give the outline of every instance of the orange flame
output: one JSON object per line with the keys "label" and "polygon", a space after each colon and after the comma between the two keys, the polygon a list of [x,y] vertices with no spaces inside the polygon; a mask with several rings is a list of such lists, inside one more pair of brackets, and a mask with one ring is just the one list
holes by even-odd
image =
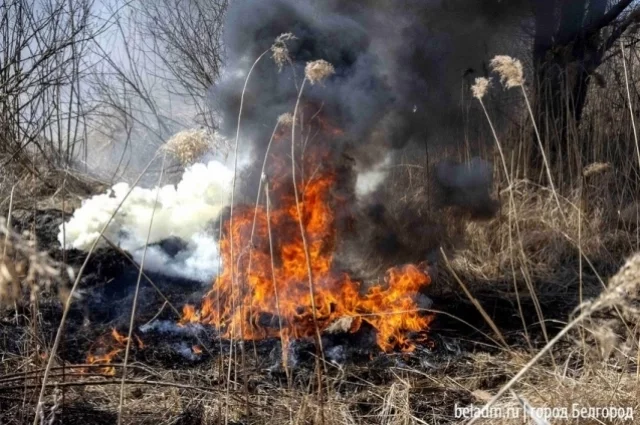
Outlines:
{"label": "orange flame", "polygon": [[123,350],[121,349],[114,349],[109,351],[102,354],[89,354],[87,357],[87,363],[93,365],[106,365],[98,370],[103,375],[111,376],[115,375],[115,369],[113,366],[109,366],[114,358]]}
{"label": "orange flame", "polygon": [[181,323],[189,323],[198,322],[199,320],[196,308],[193,306],[188,304],[184,306],[183,305],[183,309]]}
{"label": "orange flame", "polygon": [[[411,351],[416,347],[412,333],[426,333],[433,316],[422,313],[415,300],[422,289],[431,283],[431,277],[417,265],[406,265],[389,269],[381,282],[365,290],[361,283],[334,268],[334,256],[337,237],[335,209],[342,200],[333,193],[338,183],[337,172],[332,167],[327,148],[317,144],[306,148],[302,168],[311,175],[297,185],[301,200],[302,222],[307,242],[310,264],[307,263],[290,173],[283,155],[270,158],[270,201],[272,205],[269,213],[264,205],[257,207],[244,205],[234,206],[232,225],[230,219],[226,221],[220,243],[224,271],[215,280],[212,290],[205,296],[200,311],[189,305],[184,307],[181,324],[199,322],[216,326],[225,337],[251,339],[278,337],[285,339],[310,337],[315,334],[308,266],[311,270],[317,325],[322,332],[338,319],[348,317],[353,319],[349,331],[356,333],[365,321],[377,331],[377,345],[386,352],[394,350]],[[342,132],[330,129],[324,121],[320,126],[321,134],[338,137]],[[286,151],[286,145],[274,147],[273,151]],[[281,134],[275,144],[287,143]],[[270,241],[273,249],[273,268]]]}
{"label": "orange flame", "polygon": [[111,334],[114,340],[119,344],[125,344],[128,338],[122,335],[114,328],[112,328]]}
{"label": "orange flame", "polygon": [[[103,375],[111,376],[115,375],[115,367],[109,366],[113,361],[126,347],[128,338],[119,333],[114,327],[110,333],[98,339],[94,345],[93,352],[88,354],[86,360],[87,364],[96,365],[106,365],[98,370]],[[145,346],[143,342],[135,333],[134,336],[138,349],[143,349]]]}
{"label": "orange flame", "polygon": [[134,338],[135,338],[138,349],[143,349],[145,348],[145,344],[143,342],[138,336],[134,334]]}

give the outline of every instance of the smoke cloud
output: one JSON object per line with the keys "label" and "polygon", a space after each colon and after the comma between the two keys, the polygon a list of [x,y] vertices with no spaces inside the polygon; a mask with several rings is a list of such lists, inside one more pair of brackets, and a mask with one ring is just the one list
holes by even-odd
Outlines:
{"label": "smoke cloud", "polygon": [[459,164],[450,160],[441,161],[436,168],[436,181],[441,191],[440,200],[443,206],[456,206],[469,212],[473,218],[490,218],[497,212],[498,204],[492,199],[489,191],[492,187],[493,172],[491,163],[476,157],[467,163]]}
{"label": "smoke cloud", "polygon": [[262,155],[278,115],[292,111],[306,62],[322,58],[333,64],[337,72],[321,87],[307,87],[304,100],[321,108],[324,115],[349,135],[346,141],[360,165],[375,164],[391,149],[399,149],[410,143],[453,143],[455,138],[462,136],[461,86],[465,80],[486,73],[484,61],[502,41],[505,32],[521,21],[517,18],[525,13],[527,1],[521,0],[507,2],[496,0],[418,0],[397,2],[358,0],[348,2],[297,0],[238,0],[231,3],[226,24],[225,42],[228,54],[227,72],[212,96],[222,114],[222,131],[230,136],[235,134],[240,99],[247,72],[254,60],[269,49],[275,38],[284,33],[291,33],[297,38],[287,43],[292,62],[279,73],[273,61],[264,59],[257,65],[248,83],[243,111],[242,131],[258,158]]}
{"label": "smoke cloud", "polygon": [[[266,52],[248,80],[242,111],[240,155],[248,164],[238,185],[238,202],[255,201],[262,161],[278,117],[293,110],[307,62],[323,58],[334,66],[336,73],[321,84],[307,85],[304,92],[305,116],[319,115],[333,126],[342,130],[342,135],[311,143],[331,143],[331,156],[340,175],[340,194],[355,211],[339,212],[339,218],[348,215],[365,217],[376,252],[393,261],[412,261],[434,249],[442,240],[435,235],[444,227],[414,208],[403,208],[400,215],[392,216],[378,190],[384,183],[400,148],[456,144],[462,137],[463,122],[460,89],[469,91],[464,79],[485,73],[483,63],[504,35],[495,28],[508,28],[523,12],[528,1],[472,0],[404,0],[391,2],[379,0],[325,1],[299,0],[237,0],[230,3],[225,27],[226,67],[221,80],[210,94],[221,116],[220,134],[235,140],[240,102],[249,69],[257,58]],[[155,215],[145,267],[166,273],[206,281],[216,274],[218,262],[217,242],[205,225],[218,218],[229,197],[231,173],[219,163],[197,164],[186,171],[179,185],[160,188],[159,205]],[[488,193],[491,183],[489,164],[477,160],[465,169],[454,163],[441,163],[435,174],[443,204],[470,209],[474,215],[490,215],[493,209]],[[157,189],[135,189],[105,235],[140,260]],[[98,236],[99,231],[130,187],[122,182],[107,193],[87,200],[66,225],[66,247],[86,250]],[[291,33],[296,37],[286,42],[290,59],[280,70],[270,57],[273,41],[283,33]],[[431,245],[416,246],[422,240],[432,240]],[[175,247],[166,241],[175,239]]]}
{"label": "smoke cloud", "polygon": [[[381,264],[421,261],[461,231],[434,213],[434,208],[465,210],[471,218],[489,218],[497,209],[489,194],[491,187],[491,164],[478,159],[465,166],[450,161],[440,164],[425,184],[434,188],[415,197],[404,208],[390,207],[400,197],[397,190],[389,190],[389,173],[403,150],[424,153],[426,148],[450,147],[465,140],[464,128],[474,116],[465,114],[460,97],[470,98],[470,84],[475,77],[489,73],[483,62],[495,52],[504,53],[505,34],[520,24],[529,6],[526,0],[506,2],[498,0],[404,0],[391,2],[382,0],[326,1],[297,0],[238,0],[231,3],[225,28],[225,42],[228,56],[226,73],[212,94],[222,117],[221,132],[228,137],[235,137],[240,102],[248,70],[261,54],[268,52],[256,65],[247,83],[242,113],[241,146],[252,156],[254,165],[244,172],[244,182],[259,181],[259,170],[278,115],[293,111],[307,62],[321,59],[328,61],[335,67],[335,73],[322,84],[306,85],[304,95],[305,117],[320,115],[332,125],[343,130],[341,135],[310,143],[330,143],[333,160],[342,171],[339,187],[352,210],[339,212],[341,219],[355,219],[357,232],[341,236],[354,240],[343,244],[349,255],[359,251],[362,257],[374,258]],[[286,42],[290,60],[280,69],[269,56],[272,42],[283,33],[292,33],[296,38]],[[241,186],[242,200],[255,199],[257,184],[246,183]],[[357,234],[368,234],[370,240],[362,241]],[[352,261],[344,267],[355,269]]]}
{"label": "smoke cloud", "polygon": [[[205,164],[198,163],[186,169],[181,181],[176,185],[170,185],[148,189],[138,187],[134,188],[103,234],[106,238],[131,253],[136,261],[140,263],[149,231],[150,220],[153,219],[145,261],[145,269],[208,283],[217,272],[218,264],[218,244],[214,237],[215,233],[208,228],[228,203],[232,172],[217,160]],[[59,242],[67,248],[87,251],[99,237],[98,248],[108,245],[100,236],[100,232],[131,188],[127,183],[117,183],[108,192],[85,200],[66,225],[60,225]]]}

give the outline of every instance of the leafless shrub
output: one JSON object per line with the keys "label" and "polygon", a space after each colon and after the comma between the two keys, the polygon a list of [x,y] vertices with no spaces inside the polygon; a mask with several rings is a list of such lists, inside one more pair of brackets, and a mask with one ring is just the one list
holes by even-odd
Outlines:
{"label": "leafless shrub", "polygon": [[92,0],[56,0],[48,2],[33,0],[10,0],[0,3],[0,26],[2,53],[0,57],[0,142],[1,166],[5,167],[10,162],[19,163],[32,174],[40,175],[33,163],[35,155],[44,158],[49,165],[68,164],[84,146],[83,125],[87,111],[83,102],[81,84],[86,72],[83,62],[89,43],[100,30],[90,23]]}
{"label": "leafless shrub", "polygon": [[139,0],[141,33],[145,38],[148,47],[165,69],[164,78],[173,92],[193,99],[198,109],[202,125],[212,129],[216,127],[215,116],[207,93],[217,80],[221,70],[224,58],[224,47],[222,41],[222,31],[225,13],[228,5],[228,0],[164,0],[160,1],[148,0]]}
{"label": "leafless shrub", "polygon": [[[145,164],[143,159],[153,154],[173,135],[189,128],[201,127],[212,135],[218,124],[218,118],[208,94],[218,77],[222,63],[224,50],[221,41],[222,22],[227,5],[226,0],[210,2],[183,0],[168,0],[159,2],[140,0],[130,5],[110,9],[109,34],[117,43],[122,54],[114,55],[105,43],[94,43],[93,54],[101,59],[90,78],[91,103],[96,107],[91,122],[91,137],[92,151],[101,153],[88,158],[88,167],[111,175],[104,178],[131,180]],[[178,178],[182,165],[178,159],[167,164],[165,175],[170,182]],[[217,144],[218,153],[225,155],[228,146]],[[145,178],[151,181],[158,170],[153,169],[154,173]],[[109,167],[105,171],[105,162]]]}

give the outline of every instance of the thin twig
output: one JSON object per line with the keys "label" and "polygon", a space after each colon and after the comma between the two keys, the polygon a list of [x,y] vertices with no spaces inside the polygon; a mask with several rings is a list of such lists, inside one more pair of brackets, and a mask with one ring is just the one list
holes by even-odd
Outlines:
{"label": "thin twig", "polygon": [[560,213],[562,217],[565,224],[567,225],[568,221],[562,209],[557,191],[553,182],[550,165],[547,158],[540,134],[538,128],[527,93],[523,84],[521,84],[520,87],[530,116],[543,161],[544,166],[552,193],[556,202]]}
{"label": "thin twig", "polygon": [[144,267],[148,245],[153,225],[153,222],[157,206],[160,192],[160,187],[163,177],[166,158],[166,152],[164,153],[161,165],[154,204],[149,222],[148,231],[140,264],[139,271],[134,294],[127,338],[122,373],[122,383],[121,383],[117,423],[120,425],[122,422],[122,414],[124,402],[124,393],[127,370],[127,366],[129,357],[131,342],[132,338],[140,286],[142,278],[142,271]]}
{"label": "thin twig", "polygon": [[453,275],[455,279],[461,287],[469,299],[483,317],[484,319],[491,328],[496,336],[500,341],[503,345],[504,348],[508,348],[508,345],[505,339],[493,320],[491,318],[479,302],[470,292],[464,283],[460,279],[452,268],[447,256],[444,251],[444,249],[440,248],[441,253],[449,269]]}
{"label": "thin twig", "polygon": [[[38,412],[42,405],[48,377],[55,358],[60,343],[67,317],[69,311],[76,291],[84,271],[90,259],[100,240],[100,237],[97,237],[90,248],[84,261],[78,272],[77,276],[71,289],[67,297],[52,348],[48,358],[47,366],[44,373],[41,390],[39,394],[36,406],[36,412]],[[123,198],[101,230],[99,235],[103,235],[113,219],[142,177],[156,159],[156,154],[149,162],[140,174],[129,190]],[[37,413],[34,417],[33,425],[38,425],[39,416]]]}
{"label": "thin twig", "polygon": [[508,391],[517,383],[519,379],[523,377],[544,355],[551,350],[555,344],[559,341],[575,326],[598,309],[602,305],[596,302],[587,306],[580,315],[579,315],[567,325],[553,338],[506,384],[502,387],[490,401],[486,403],[483,407],[466,425],[471,425],[481,418],[485,412],[489,409]]}
{"label": "thin twig", "polygon": [[[235,193],[237,177],[238,157],[239,143],[241,123],[245,95],[249,80],[253,71],[259,62],[271,49],[267,49],[255,60],[246,77],[241,95],[236,132],[234,155],[234,168],[232,184],[229,225],[230,261],[229,267],[231,267],[231,291],[236,285],[236,281],[235,276],[237,271],[234,266],[233,220],[234,216],[233,213],[235,198]],[[249,416],[248,378],[246,375],[243,380],[247,408],[246,412]],[[245,366],[245,352],[244,343],[241,346],[241,366],[243,369],[243,373],[246,373]],[[228,373],[228,382],[230,382],[231,368],[232,363],[231,359],[233,350],[233,341],[231,344],[229,368]],[[240,338],[244,340],[244,319],[240,324]],[[244,303],[241,301],[240,307],[242,312],[240,316],[244,318]],[[243,295],[244,283],[240,293]],[[234,329],[231,332],[232,338]],[[231,300],[235,299],[232,295]]]}
{"label": "thin twig", "polygon": [[[10,193],[9,208],[7,216],[6,225],[7,229],[10,230],[11,228],[11,223],[13,206],[14,194],[15,189],[16,185],[13,185]],[[5,261],[6,255],[8,244],[9,232],[10,231],[6,231],[5,238],[3,248],[2,261]]]}
{"label": "thin twig", "polygon": [[[498,150],[508,187],[509,199],[509,208],[515,214],[517,213],[513,191],[513,186],[510,174],[507,165],[506,160],[501,143],[487,109],[481,97],[476,97],[480,104],[488,122]],[[515,272],[514,260],[512,255],[509,255],[511,269],[513,280],[514,289],[516,294],[516,300],[523,327],[523,331],[526,339],[531,348],[531,344],[523,310]],[[511,214],[507,211],[508,226],[509,253],[512,253],[513,241],[512,222],[515,222],[517,234],[520,235],[519,225],[517,219],[513,219]]]}
{"label": "thin twig", "polygon": [[282,317],[280,312],[280,308],[275,271],[273,242],[270,212],[271,206],[269,192],[269,183],[267,179],[265,183],[266,213],[267,213],[267,227],[269,243],[271,268],[272,284],[273,284],[276,307],[276,312],[278,317],[279,329],[281,344],[283,364],[285,370],[285,374],[287,378],[287,383],[290,390],[291,388],[291,381],[288,366],[288,350],[289,336],[285,338],[283,334]]}
{"label": "thin twig", "polygon": [[[181,384],[163,381],[145,380],[137,380],[129,379],[124,382],[130,385],[148,385],[162,387],[168,387],[179,388],[187,390],[193,390],[215,394],[220,394],[224,391],[218,389],[207,387],[201,387],[188,384]],[[116,379],[111,380],[97,381],[79,381],[73,382],[51,383],[46,384],[44,388],[61,387],[95,386],[114,385],[119,385],[123,381]],[[0,387],[0,390],[4,391],[40,388],[40,384],[35,384],[31,385],[25,385],[5,387]],[[234,397],[238,397],[235,393]]]}
{"label": "thin twig", "polygon": [[[622,60],[624,71],[626,90],[631,120],[633,131],[637,157],[639,165],[640,167],[640,146],[638,140],[637,128],[636,128],[634,112],[631,97],[629,85],[629,80],[625,56],[624,53],[624,46],[621,41],[622,56]],[[639,248],[640,240],[640,225],[638,225],[638,221],[640,221],[639,213],[636,207],[636,250],[640,249]]]}
{"label": "thin twig", "polygon": [[324,353],[321,339],[321,335],[317,319],[317,308],[315,304],[315,293],[313,281],[313,275],[311,265],[311,260],[307,242],[303,219],[303,213],[297,186],[295,156],[295,135],[297,116],[301,99],[307,79],[306,77],[302,83],[297,100],[293,115],[291,148],[292,170],[292,174],[294,194],[298,219],[305,256],[308,278],[308,282],[310,294],[310,300],[312,309],[312,313],[316,334],[317,343],[319,347],[322,359],[324,363]]}
{"label": "thin twig", "polygon": [[324,413],[323,390],[320,362],[326,373],[326,365],[320,330],[318,323],[315,299],[315,294],[311,264],[311,260],[303,220],[302,209],[297,188],[295,150],[295,134],[297,115],[301,99],[307,79],[306,76],[301,85],[293,115],[291,148],[292,174],[293,185],[296,208],[306,262],[307,270],[313,321],[316,333],[316,345],[319,352],[320,356],[316,358],[316,368],[318,388],[318,400],[320,407],[321,423],[324,423]]}

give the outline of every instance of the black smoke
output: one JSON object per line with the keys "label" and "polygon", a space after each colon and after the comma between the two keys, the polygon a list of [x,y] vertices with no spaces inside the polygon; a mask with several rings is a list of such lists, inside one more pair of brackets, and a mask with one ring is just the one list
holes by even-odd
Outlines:
{"label": "black smoke", "polygon": [[324,85],[307,85],[304,95],[305,102],[315,104],[332,124],[343,129],[351,140],[367,141],[376,124],[384,119],[396,101],[392,87],[382,69],[379,58],[372,52],[370,29],[352,17],[335,11],[323,9],[313,2],[280,0],[246,1],[240,0],[230,7],[226,30],[226,42],[228,53],[227,75],[217,89],[216,99],[223,116],[223,131],[230,135],[235,134],[242,90],[245,83],[246,73],[255,59],[268,50],[278,35],[291,32],[296,38],[287,43],[293,66],[285,66],[280,73],[269,54],[258,63],[249,80],[242,115],[242,140],[250,140],[259,158],[279,115],[293,110],[306,63],[323,58],[335,67],[335,74]]}
{"label": "black smoke", "polygon": [[[235,139],[241,96],[248,71],[259,56],[267,52],[257,64],[248,82],[242,110],[241,148],[249,150],[254,157],[246,181],[254,181],[242,190],[247,199],[253,199],[265,150],[279,115],[293,110],[307,62],[322,59],[332,63],[337,72],[322,84],[305,86],[304,103],[314,105],[334,125],[344,130],[344,136],[331,141],[335,157],[344,162],[343,168],[362,171],[403,148],[459,145],[464,138],[465,108],[461,106],[461,98],[469,98],[469,86],[474,77],[488,75],[486,61],[498,53],[509,53],[507,39],[526,19],[529,1],[525,0],[348,0],[234,0],[229,7],[225,30],[227,55],[226,72],[212,94],[221,116],[221,133]],[[373,244],[384,259],[399,255],[406,261],[414,261],[411,255],[423,256],[426,251],[415,248],[424,238],[430,238],[434,250],[443,240],[434,234],[451,233],[428,211],[416,211],[423,206],[400,208],[402,217],[390,216],[388,194],[378,190],[353,215],[365,217],[363,227],[375,240]],[[480,181],[465,177],[469,172],[447,163],[433,172],[434,191],[421,197],[440,196],[434,205],[470,208],[472,215],[488,217],[497,209],[489,196],[491,180],[484,175]],[[269,50],[275,39],[283,33],[292,33],[296,38],[287,43],[292,62],[279,71]],[[345,178],[351,191],[354,178]]]}
{"label": "black smoke", "polygon": [[367,145],[363,158],[406,146],[410,142],[422,144],[439,142],[462,135],[461,91],[473,77],[487,74],[486,61],[494,53],[508,53],[502,49],[504,41],[526,16],[528,2],[524,0],[415,0],[385,1],[379,0],[323,1],[301,0],[234,0],[230,5],[225,26],[225,43],[227,50],[227,70],[213,97],[222,115],[222,130],[229,136],[235,135],[241,95],[247,72],[255,59],[270,48],[276,38],[283,33],[293,33],[296,39],[288,43],[293,64],[278,72],[269,54],[258,63],[248,84],[243,111],[242,134],[256,148],[265,147],[278,115],[292,110],[306,62],[321,59],[331,62],[336,69],[335,75],[322,86],[307,87],[304,100],[322,105],[323,113],[346,131],[354,143]]}

